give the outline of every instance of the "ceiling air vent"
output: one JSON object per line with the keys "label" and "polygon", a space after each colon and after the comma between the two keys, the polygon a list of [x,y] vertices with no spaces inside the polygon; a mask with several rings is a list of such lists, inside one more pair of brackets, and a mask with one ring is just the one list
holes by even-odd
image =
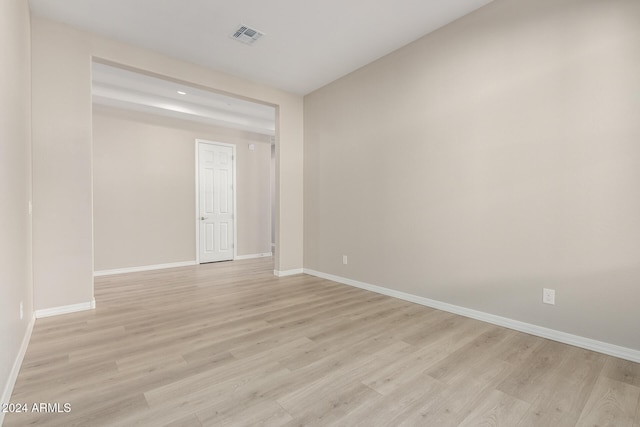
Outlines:
{"label": "ceiling air vent", "polygon": [[255,43],[258,39],[264,35],[261,31],[242,25],[233,33],[231,37],[245,44],[251,45]]}

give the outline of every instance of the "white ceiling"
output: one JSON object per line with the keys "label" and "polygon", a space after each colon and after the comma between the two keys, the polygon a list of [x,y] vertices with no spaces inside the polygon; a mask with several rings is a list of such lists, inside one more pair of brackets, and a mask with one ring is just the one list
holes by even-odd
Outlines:
{"label": "white ceiling", "polygon": [[248,131],[273,136],[275,135],[275,107],[252,102],[204,90],[174,82],[95,62],[92,65],[92,94],[94,103],[123,109],[139,111],[158,115]]}
{"label": "white ceiling", "polygon": [[[299,94],[306,94],[409,43],[434,30],[488,3],[493,0],[209,0],[29,0],[33,13],[134,45]],[[262,31],[266,34],[252,46],[242,44],[230,37],[240,23]]]}

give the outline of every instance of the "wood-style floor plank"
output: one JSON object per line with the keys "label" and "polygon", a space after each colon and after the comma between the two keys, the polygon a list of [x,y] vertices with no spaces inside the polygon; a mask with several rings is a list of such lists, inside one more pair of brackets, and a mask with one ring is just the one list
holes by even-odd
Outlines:
{"label": "wood-style floor plank", "polygon": [[633,427],[639,398],[640,398],[640,388],[602,376],[598,379],[584,411],[578,422],[577,426],[602,426]]}
{"label": "wood-style floor plank", "polygon": [[479,405],[475,407],[459,426],[464,427],[480,426],[495,427],[500,426],[509,427],[518,425],[524,413],[528,410],[530,405],[527,403],[507,395],[497,390],[492,390],[487,396]]}
{"label": "wood-style floor plank", "polygon": [[583,426],[602,425],[640,427],[640,365],[310,276],[273,277],[273,260],[265,258],[96,278],[95,288],[97,305],[96,310],[37,320],[11,400],[15,403],[70,403],[72,412],[7,413],[4,426],[160,426],[183,427],[228,426],[476,426]]}

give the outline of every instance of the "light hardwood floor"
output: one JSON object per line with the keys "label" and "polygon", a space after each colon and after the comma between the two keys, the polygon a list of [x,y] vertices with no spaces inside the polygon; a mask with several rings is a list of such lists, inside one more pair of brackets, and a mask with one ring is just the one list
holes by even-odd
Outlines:
{"label": "light hardwood floor", "polygon": [[38,320],[12,398],[12,403],[71,403],[70,413],[7,414],[4,426],[246,426],[250,425],[437,426],[617,426],[640,427],[640,365],[310,276],[274,277],[272,259],[267,258],[96,278],[97,310]]}

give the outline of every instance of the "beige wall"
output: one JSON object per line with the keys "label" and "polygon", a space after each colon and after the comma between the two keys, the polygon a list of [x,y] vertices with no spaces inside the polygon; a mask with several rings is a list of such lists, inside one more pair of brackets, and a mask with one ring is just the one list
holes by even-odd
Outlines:
{"label": "beige wall", "polygon": [[[10,376],[29,323],[33,316],[31,270],[31,222],[28,212],[28,203],[31,197],[30,159],[30,24],[27,0],[5,0],[0,3],[0,229],[0,383],[1,403],[8,403]],[[19,307],[22,301],[24,305],[24,318],[20,320]],[[5,414],[0,413],[0,425]]]}
{"label": "beige wall", "polygon": [[[305,97],[305,267],[634,349],[640,349],[640,309],[640,189],[640,1],[543,0],[498,1]],[[541,304],[542,287],[556,289],[556,306]],[[341,254],[349,255],[349,265],[341,265]]]}
{"label": "beige wall", "polygon": [[93,283],[91,161],[91,94],[90,71],[93,57],[207,88],[237,95],[278,106],[277,171],[278,188],[276,234],[277,243],[276,270],[288,270],[302,267],[302,149],[303,127],[301,97],[144,50],[106,39],[34,16],[32,23],[34,202],[36,206],[34,213],[34,295],[36,310],[87,302],[93,297]]}
{"label": "beige wall", "polygon": [[34,235],[33,252],[34,306],[38,310],[90,302],[93,298],[92,209],[91,180],[91,97],[87,95],[91,88],[90,69],[91,59],[89,55],[90,42],[77,31],[52,31],[37,19],[32,18],[32,133],[33,161],[33,231]]}
{"label": "beige wall", "polygon": [[[202,139],[236,145],[238,256],[270,252],[270,166],[271,158],[270,136],[204,125],[141,113],[94,105],[93,110],[93,179],[95,271],[196,260],[195,232],[195,139]],[[247,149],[252,142],[256,148],[253,152]]]}

